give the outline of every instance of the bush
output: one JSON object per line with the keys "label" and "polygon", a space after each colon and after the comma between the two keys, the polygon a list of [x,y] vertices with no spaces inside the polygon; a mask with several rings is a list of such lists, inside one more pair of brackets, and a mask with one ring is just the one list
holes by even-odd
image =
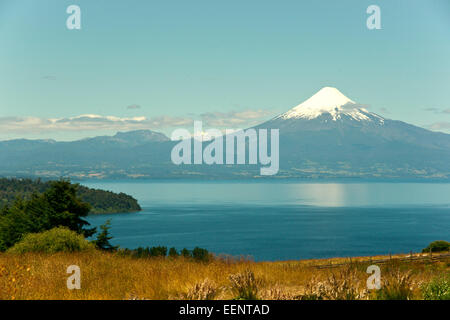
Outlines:
{"label": "bush", "polygon": [[169,256],[172,257],[178,257],[179,255],[177,250],[175,250],[177,249],[173,247],[169,249]]}
{"label": "bush", "polygon": [[40,233],[32,233],[25,235],[23,239],[10,248],[7,252],[15,253],[38,252],[45,253],[70,252],[94,250],[95,246],[87,240],[81,235],[64,227],[59,227]]}
{"label": "bush", "polygon": [[314,278],[309,282],[307,284],[305,288],[304,294],[299,297],[302,300],[357,300],[366,299],[368,295],[367,290],[361,286],[361,282],[358,276],[357,268],[349,265],[335,271],[332,271],[324,281]]}
{"label": "bush", "polygon": [[433,279],[430,283],[427,284],[422,287],[422,293],[425,300],[450,300],[450,276],[442,277]]}
{"label": "bush", "polygon": [[410,300],[413,295],[411,274],[410,272],[402,273],[398,270],[395,272],[393,272],[384,277],[382,288],[376,292],[376,298],[379,300]]}
{"label": "bush", "polygon": [[218,293],[218,288],[215,282],[208,280],[210,279],[206,279],[201,282],[197,283],[192,287],[188,290],[188,291],[183,297],[183,299],[188,300],[213,300],[216,296]]}
{"label": "bush", "polygon": [[208,251],[208,250],[202,248],[196,247],[195,247],[192,252],[192,257],[197,261],[201,261],[205,262],[209,261],[210,255]]}
{"label": "bush", "polygon": [[448,242],[443,240],[439,240],[437,241],[431,242],[428,246],[422,250],[423,253],[432,252],[436,252],[449,251],[450,249],[450,242]]}
{"label": "bush", "polygon": [[181,250],[181,255],[186,258],[187,258],[191,257],[191,253],[188,249],[184,248]]}
{"label": "bush", "polygon": [[153,257],[165,257],[167,254],[167,247],[162,246],[158,246],[156,247],[151,247],[150,250],[150,255]]}
{"label": "bush", "polygon": [[161,257],[165,257],[167,254],[167,247],[162,246],[158,246],[156,247],[139,247],[135,249],[121,249],[119,250],[119,254],[125,256],[130,256],[134,258],[140,258]]}
{"label": "bush", "polygon": [[231,283],[231,288],[235,296],[235,300],[258,300],[258,292],[263,282],[259,279],[257,279],[252,271],[247,269],[244,272],[230,275],[229,279]]}
{"label": "bush", "polygon": [[139,247],[135,249],[121,249],[117,252],[123,256],[130,256],[134,258],[166,257],[168,256],[174,258],[181,256],[185,258],[193,259],[199,262],[207,262],[211,259],[212,255],[205,249],[197,247],[191,251],[185,248],[178,252],[176,248],[173,247],[168,251],[167,247],[163,246],[157,246],[153,247]]}

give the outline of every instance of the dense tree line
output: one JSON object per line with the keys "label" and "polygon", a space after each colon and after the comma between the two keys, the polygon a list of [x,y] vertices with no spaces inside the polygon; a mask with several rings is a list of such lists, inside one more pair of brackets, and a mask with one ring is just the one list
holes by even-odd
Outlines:
{"label": "dense tree line", "polygon": [[91,236],[96,232],[96,228],[89,228],[89,223],[82,218],[87,216],[90,210],[90,205],[82,201],[77,195],[77,186],[72,184],[69,181],[61,180],[50,183],[50,187],[42,193],[34,193],[26,199],[22,198],[18,198],[10,205],[4,206],[0,211],[0,251],[4,251],[13,246],[18,242],[26,235],[32,233],[38,233],[52,229],[56,227],[65,227],[87,238]]}
{"label": "dense tree line", "polygon": [[[76,184],[75,183],[76,193],[81,199],[81,200],[90,204],[90,213],[94,214],[103,213],[133,212],[142,210],[135,198],[123,193],[119,193],[119,194],[108,191],[92,189]],[[27,200],[31,199],[33,194],[41,194],[50,188],[52,182],[48,181],[44,182],[39,179],[35,180],[27,179],[12,179],[0,178],[0,208],[13,203],[18,197]]]}
{"label": "dense tree line", "polygon": [[180,251],[173,247],[168,250],[166,246],[156,246],[154,247],[139,247],[135,249],[119,249],[119,254],[136,258],[166,257],[167,256],[174,258],[181,256],[185,258],[192,258],[196,261],[201,261],[206,262],[210,260],[212,256],[206,249],[202,248],[196,247],[192,250],[189,250],[185,248]]}

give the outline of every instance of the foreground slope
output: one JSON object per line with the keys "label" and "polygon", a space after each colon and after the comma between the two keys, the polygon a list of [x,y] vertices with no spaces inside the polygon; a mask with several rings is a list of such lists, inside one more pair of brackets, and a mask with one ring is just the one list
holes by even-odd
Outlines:
{"label": "foreground slope", "polygon": [[[137,259],[104,252],[88,253],[32,254],[0,254],[0,299],[160,299],[255,299],[294,300],[328,299],[332,300],[347,299],[438,299],[428,293],[426,289],[431,282],[446,277],[449,284],[450,262],[448,257],[441,260],[401,261],[392,257],[391,263],[380,265],[382,278],[382,290],[367,290],[366,283],[369,274],[365,273],[372,260],[368,258],[313,260],[270,262],[253,262],[243,259],[222,258],[200,263],[183,257],[165,258]],[[67,276],[66,270],[69,265],[78,265],[82,271],[81,290],[68,290],[66,286]],[[316,268],[344,262],[344,264],[334,268]]]}

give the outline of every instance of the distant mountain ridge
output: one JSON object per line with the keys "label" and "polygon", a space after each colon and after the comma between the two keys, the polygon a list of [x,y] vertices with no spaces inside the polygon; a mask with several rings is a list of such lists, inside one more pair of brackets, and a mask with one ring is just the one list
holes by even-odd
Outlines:
{"label": "distant mountain ridge", "polygon": [[[280,130],[280,171],[274,178],[335,179],[442,180],[450,180],[450,134],[430,131],[401,121],[387,119],[370,111],[347,97],[335,88],[325,87],[301,104],[274,118],[253,128],[274,128]],[[163,134],[148,130],[120,132],[113,136],[102,136],[70,142],[58,142],[51,140],[16,140],[0,142],[0,176],[35,176],[54,177],[67,176],[75,179],[96,178],[138,178],[161,179],[185,178],[206,179],[236,179],[259,178],[259,166],[250,165],[227,166],[223,165],[174,165],[170,158],[171,150],[176,143]]]}
{"label": "distant mountain ridge", "polygon": [[162,133],[156,132],[149,130],[137,130],[135,131],[123,132],[119,132],[112,136],[102,136],[91,138],[84,139],[80,141],[88,142],[107,143],[125,144],[128,146],[135,146],[147,143],[156,142],[162,142],[171,140],[167,136]]}

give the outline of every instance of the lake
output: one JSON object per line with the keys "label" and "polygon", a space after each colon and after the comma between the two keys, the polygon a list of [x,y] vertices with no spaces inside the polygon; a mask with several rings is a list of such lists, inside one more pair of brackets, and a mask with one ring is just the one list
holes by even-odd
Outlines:
{"label": "lake", "polygon": [[266,181],[262,182],[244,181],[209,182],[177,181],[121,181],[90,181],[81,183],[89,187],[126,193],[136,197],[143,208],[143,212],[107,215],[89,216],[88,221],[95,226],[101,225],[108,219],[112,220],[113,243],[127,248],[162,245],[179,249],[201,247],[218,254],[249,255],[258,261],[377,255],[378,254],[417,252],[435,240],[450,240],[450,184],[440,183],[309,183]]}

